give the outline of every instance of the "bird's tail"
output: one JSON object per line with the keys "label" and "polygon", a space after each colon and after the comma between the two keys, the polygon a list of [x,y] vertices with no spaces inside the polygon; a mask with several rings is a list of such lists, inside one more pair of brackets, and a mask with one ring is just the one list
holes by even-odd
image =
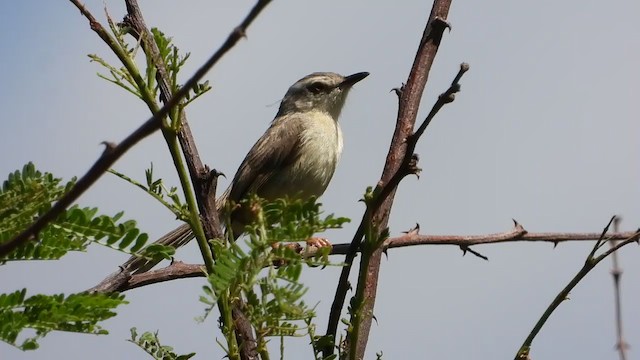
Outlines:
{"label": "bird's tail", "polygon": [[[194,238],[194,235],[190,225],[186,223],[169,232],[154,242],[154,244],[166,245],[167,246],[172,246],[176,249],[185,245],[192,239]],[[137,274],[147,272],[160,262],[159,260],[151,260],[136,256],[131,256],[126,262],[121,265],[122,270],[130,272],[132,274]]]}
{"label": "bird's tail", "polygon": [[[195,237],[190,225],[185,223],[156,240],[153,244],[159,244],[168,246],[172,246],[177,249],[185,245]],[[147,272],[160,262],[159,260],[151,260],[139,257],[140,256],[133,256],[120,266],[123,271],[126,271],[132,274],[137,274]],[[230,189],[227,189],[216,201],[216,203],[218,214],[221,214],[221,211],[227,200]]]}

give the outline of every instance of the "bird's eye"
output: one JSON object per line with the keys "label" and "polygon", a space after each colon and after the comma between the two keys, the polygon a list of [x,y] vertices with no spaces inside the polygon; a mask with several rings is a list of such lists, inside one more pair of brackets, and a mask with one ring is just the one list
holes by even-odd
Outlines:
{"label": "bird's eye", "polygon": [[307,89],[312,93],[317,94],[323,92],[325,92],[328,88],[329,87],[325,84],[320,82],[315,82],[308,85]]}

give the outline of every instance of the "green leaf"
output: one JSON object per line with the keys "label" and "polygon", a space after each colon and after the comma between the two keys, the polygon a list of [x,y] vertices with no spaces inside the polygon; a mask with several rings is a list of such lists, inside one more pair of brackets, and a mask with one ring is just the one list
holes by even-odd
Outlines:
{"label": "green leaf", "polygon": [[[83,293],[66,296],[62,294],[54,295],[36,295],[26,298],[26,289],[7,294],[0,294],[0,340],[24,350],[35,350],[38,346],[38,340],[54,330],[62,331],[95,334],[108,334],[98,323],[117,315],[112,311],[119,305],[127,303],[121,294],[91,294]],[[21,345],[18,340],[22,332],[27,329],[35,330],[35,336],[28,336],[23,339]]]}
{"label": "green leaf", "polygon": [[[148,239],[148,235],[139,231],[134,220],[120,221],[123,216],[123,211],[112,216],[98,214],[98,208],[81,207],[75,205],[62,213],[38,233],[37,241],[29,241],[4,257],[0,261],[19,260],[45,260],[58,259],[70,251],[84,251],[89,244],[94,242],[131,254],[136,254],[144,246]],[[16,171],[10,174],[0,190],[0,243],[6,242],[24,230],[44,213],[75,184],[75,178],[65,184],[60,178],[56,178],[51,174],[37,171],[32,163],[27,163],[21,171]]]}
{"label": "green leaf", "polygon": [[[187,215],[184,214],[184,206],[178,194],[178,189],[174,187],[167,189],[161,179],[153,180],[153,164],[151,164],[150,168],[145,171],[145,179],[147,184],[146,186],[128,176],[113,169],[107,170],[111,173],[144,191],[161,203],[176,215],[177,218],[182,219],[186,219]],[[171,201],[169,201],[164,197],[168,197]]]}
{"label": "green leaf", "polygon": [[[321,217],[320,206],[314,199],[307,201],[281,199],[270,203],[257,199],[246,200],[251,203],[243,205],[256,211],[256,221],[246,227],[246,241],[243,247],[237,242],[223,243],[219,241],[211,241],[217,258],[208,280],[209,284],[201,298],[208,306],[205,315],[209,313],[217,300],[234,299],[243,299],[245,304],[245,313],[261,337],[270,336],[301,336],[308,332],[311,327],[311,321],[315,316],[315,310],[306,304],[303,298],[307,291],[307,287],[299,281],[306,260],[290,246],[281,246],[281,242],[306,240],[316,233],[342,226],[349,219],[330,216]],[[326,256],[319,256],[314,264],[331,265]]]}
{"label": "green leaf", "polygon": [[140,335],[138,335],[136,328],[131,328],[131,337],[128,341],[137,345],[148,354],[155,359],[160,360],[185,360],[189,359],[195,355],[195,353],[191,353],[183,355],[178,355],[173,352],[173,348],[165,345],[161,345],[157,333],[146,332]]}

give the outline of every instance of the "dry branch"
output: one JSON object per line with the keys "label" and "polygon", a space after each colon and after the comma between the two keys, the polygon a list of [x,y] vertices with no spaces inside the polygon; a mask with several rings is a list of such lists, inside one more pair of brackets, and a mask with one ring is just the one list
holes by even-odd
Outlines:
{"label": "dry branch", "polygon": [[[510,242],[535,242],[550,243],[556,245],[563,242],[573,242],[598,241],[602,233],[528,233],[518,223],[512,230],[500,233],[481,235],[422,235],[409,233],[396,237],[388,238],[383,247],[389,249],[422,245],[449,245],[463,247]],[[200,277],[207,276],[203,270],[204,264],[186,264],[180,261],[176,261],[164,268],[130,276],[122,282],[112,280],[101,283],[102,287],[94,289],[99,292],[122,292],[140,287],[157,283],[185,278]],[[639,232],[615,232],[607,235],[606,239],[620,241],[639,236]],[[350,243],[334,244],[330,255],[345,255],[348,250]],[[307,256],[314,256],[316,252],[301,250]]]}
{"label": "dry branch", "polygon": [[[396,126],[378,187],[380,190],[379,203],[367,209],[345,259],[346,266],[343,268],[331,308],[325,341],[329,344],[322,350],[325,357],[333,354],[337,337],[337,328],[341,315],[347,292],[350,287],[348,280],[351,266],[364,234],[365,226],[373,225],[379,234],[386,230],[397,186],[401,179],[415,169],[411,164],[415,165],[417,159],[409,148],[409,140],[412,135],[422,95],[444,31],[448,26],[446,20],[451,2],[451,0],[435,0],[419,45],[413,65],[406,83],[398,92],[399,106]],[[362,316],[359,322],[355,342],[347,345],[351,353],[349,357],[363,359],[372,319],[376,296],[378,275],[383,248],[379,247],[369,256],[369,260],[361,263],[360,273],[365,301],[361,312]]]}

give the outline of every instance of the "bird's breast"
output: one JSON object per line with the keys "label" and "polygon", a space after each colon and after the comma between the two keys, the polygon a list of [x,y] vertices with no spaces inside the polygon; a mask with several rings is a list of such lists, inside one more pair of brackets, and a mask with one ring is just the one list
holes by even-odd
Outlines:
{"label": "bird's breast", "polygon": [[300,149],[298,159],[292,164],[290,173],[292,184],[290,185],[300,188],[302,195],[306,197],[313,196],[319,196],[323,194],[331,179],[339,162],[343,146],[343,142],[342,133],[339,124],[329,114],[321,112],[310,114],[311,118],[306,121],[305,127],[299,138]]}

